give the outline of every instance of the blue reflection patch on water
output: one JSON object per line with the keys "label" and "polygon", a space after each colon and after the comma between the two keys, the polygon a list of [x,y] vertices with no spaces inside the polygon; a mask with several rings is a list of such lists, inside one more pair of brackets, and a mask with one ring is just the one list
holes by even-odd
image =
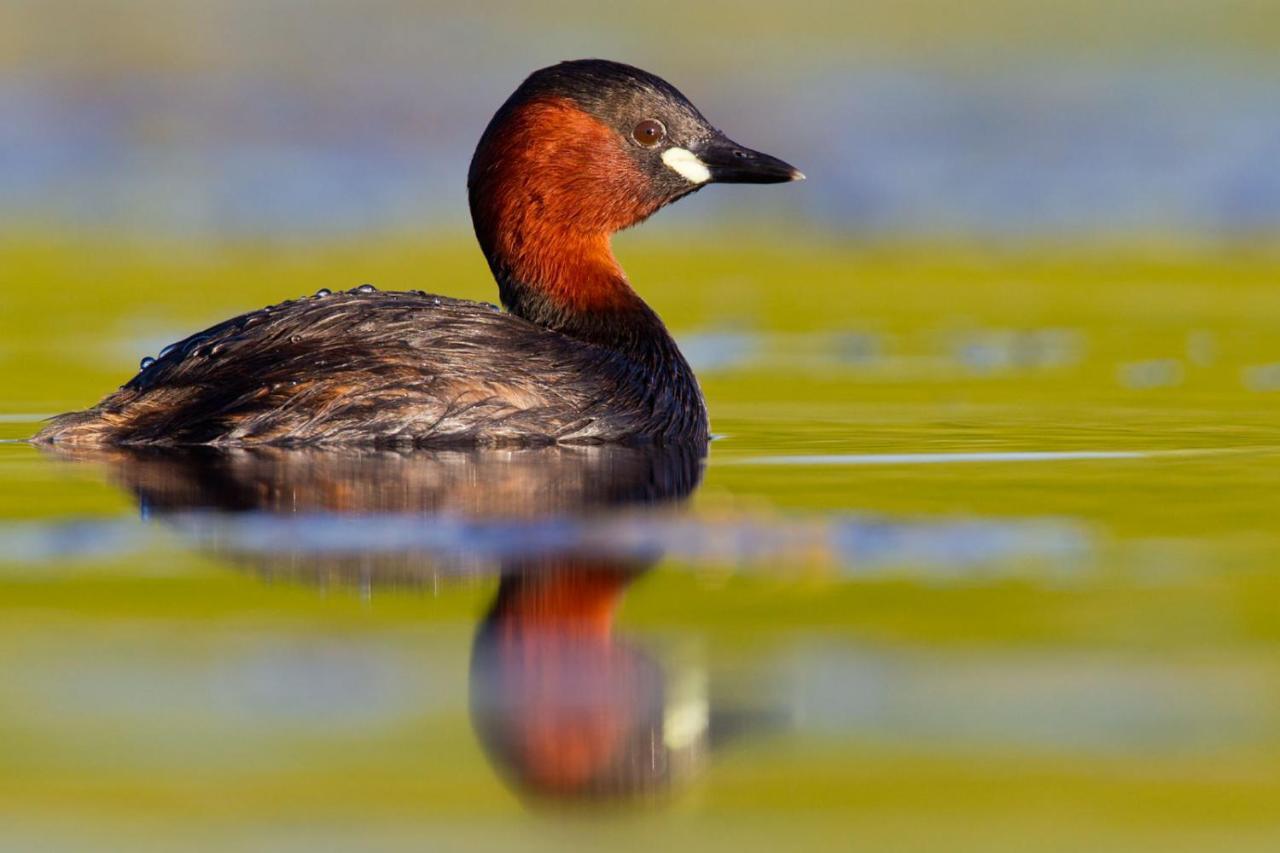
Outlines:
{"label": "blue reflection patch on water", "polygon": [[1153,656],[1119,655],[1107,658],[1069,649],[1025,650],[902,650],[835,643],[800,643],[776,664],[786,690],[779,690],[779,704],[789,707],[796,729],[823,735],[956,748],[986,745],[1105,754],[1176,750],[1186,753],[1247,742],[1269,727],[1275,704],[1261,671],[1215,669]]}
{"label": "blue reflection patch on water", "polygon": [[1029,562],[1041,573],[1047,561],[1068,572],[1080,571],[1095,549],[1094,534],[1083,524],[1063,519],[899,519],[872,517],[691,519],[660,514],[550,519],[531,521],[476,520],[401,514],[280,516],[263,513],[183,513],[152,524],[132,519],[61,522],[11,522],[0,525],[0,564],[35,565],[77,560],[99,560],[144,553],[164,544],[222,554],[309,557],[404,555],[420,558],[432,568],[465,573],[492,570],[488,562],[572,555],[622,559],[665,559],[694,567],[731,565],[744,572],[787,573],[789,568],[828,567],[837,575],[862,577],[902,570],[937,579],[1021,575]]}

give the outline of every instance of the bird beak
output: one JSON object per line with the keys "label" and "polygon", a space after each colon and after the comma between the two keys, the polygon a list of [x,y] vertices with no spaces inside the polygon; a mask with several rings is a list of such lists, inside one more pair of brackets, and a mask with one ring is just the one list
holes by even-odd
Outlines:
{"label": "bird beak", "polygon": [[775,157],[742,146],[721,134],[717,134],[691,151],[708,171],[710,182],[765,184],[804,180],[805,175],[789,164]]}

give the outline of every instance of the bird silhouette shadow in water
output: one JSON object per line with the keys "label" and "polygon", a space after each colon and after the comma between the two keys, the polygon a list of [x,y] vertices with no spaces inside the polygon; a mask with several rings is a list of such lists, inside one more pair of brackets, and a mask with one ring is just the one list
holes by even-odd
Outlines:
{"label": "bird silhouette shadow in water", "polygon": [[[112,479],[135,495],[146,516],[172,523],[221,556],[267,577],[365,588],[417,585],[452,577],[498,574],[498,590],[472,642],[469,708],[475,733],[496,769],[524,799],[541,804],[648,800],[697,774],[709,748],[711,714],[705,691],[682,689],[704,681],[700,673],[670,673],[655,654],[615,633],[614,616],[630,584],[662,558],[660,542],[613,549],[574,535],[599,519],[630,513],[674,511],[700,482],[706,447],[555,447],[512,450],[418,451],[328,451],[273,448],[171,451],[115,449],[58,455],[105,465]],[[723,714],[724,727],[741,731],[743,715]]]}

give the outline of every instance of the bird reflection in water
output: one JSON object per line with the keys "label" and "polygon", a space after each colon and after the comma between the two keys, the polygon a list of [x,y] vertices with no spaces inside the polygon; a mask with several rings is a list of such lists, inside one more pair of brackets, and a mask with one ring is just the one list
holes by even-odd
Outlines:
{"label": "bird reflection in water", "polygon": [[[623,801],[653,797],[694,776],[706,756],[709,714],[701,673],[679,668],[672,674],[652,652],[616,635],[614,617],[629,585],[661,559],[660,547],[601,554],[599,547],[543,535],[558,520],[677,507],[700,482],[704,447],[597,447],[446,451],[329,451],[280,449],[168,451],[115,449],[74,456],[107,464],[112,478],[135,495],[146,514],[193,531],[218,554],[268,576],[373,587],[416,585],[446,577],[498,573],[499,588],[473,642],[470,675],[470,712],[476,735],[499,772],[523,798],[539,803]],[[405,535],[403,547],[357,541],[331,547],[289,549],[287,536],[266,548],[226,520],[247,518],[268,521],[307,519],[298,541],[340,519],[380,519],[419,532],[443,521],[452,523],[448,537]],[[494,550],[490,522],[513,522],[503,534],[516,540]],[[477,537],[474,557],[467,558],[467,536]]]}
{"label": "bird reflection in water", "polygon": [[497,596],[472,646],[471,707],[475,731],[496,765],[504,769],[518,790],[541,797],[604,800],[651,794],[665,789],[677,778],[687,777],[700,763],[708,718],[704,695],[668,697],[665,671],[653,656],[614,635],[614,615],[628,583],[648,565],[607,560],[566,559],[530,564],[504,576]]}

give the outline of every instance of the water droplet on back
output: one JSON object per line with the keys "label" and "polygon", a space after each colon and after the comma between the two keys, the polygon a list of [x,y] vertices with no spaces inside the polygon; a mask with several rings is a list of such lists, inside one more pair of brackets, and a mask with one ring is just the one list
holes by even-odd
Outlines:
{"label": "water droplet on back", "polygon": [[146,370],[156,362],[155,358],[148,356],[141,359],[139,366],[139,370]]}

